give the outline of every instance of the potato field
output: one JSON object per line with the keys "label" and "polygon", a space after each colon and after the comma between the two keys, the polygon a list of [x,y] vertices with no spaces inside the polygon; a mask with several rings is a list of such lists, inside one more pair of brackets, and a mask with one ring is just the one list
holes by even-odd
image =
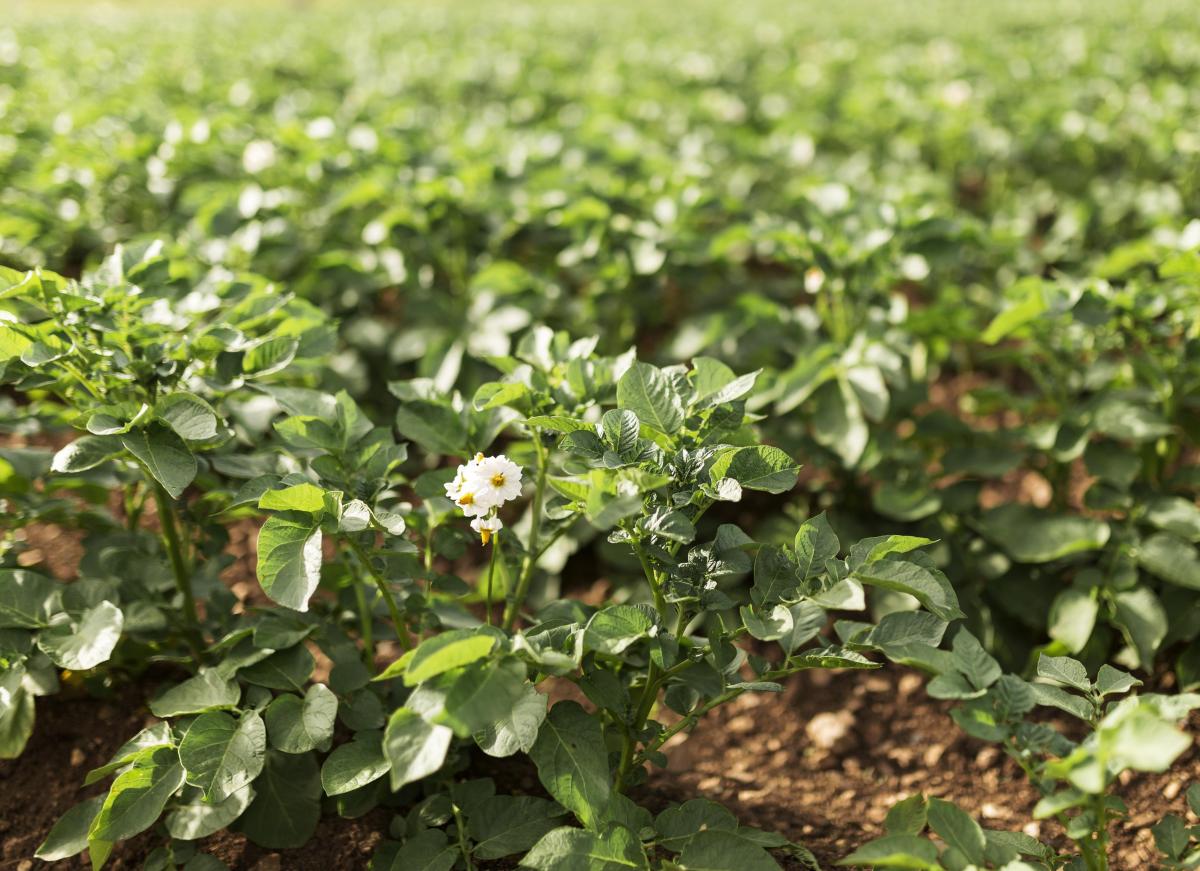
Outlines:
{"label": "potato field", "polygon": [[1196,2],[681,0],[242,0],[0,0],[0,870],[135,868],[147,871],[826,871],[840,867],[940,871],[1124,871],[1200,869],[1200,194],[1200,6]]}

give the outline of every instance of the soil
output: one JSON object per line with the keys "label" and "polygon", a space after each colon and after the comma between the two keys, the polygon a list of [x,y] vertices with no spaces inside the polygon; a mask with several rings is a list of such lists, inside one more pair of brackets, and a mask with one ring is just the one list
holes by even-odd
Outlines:
{"label": "soil", "polygon": [[[810,672],[796,677],[780,695],[747,695],[711,715],[691,734],[668,745],[669,768],[654,773],[638,799],[653,809],[700,795],[727,805],[744,824],[778,832],[809,847],[827,868],[864,841],[880,834],[882,821],[890,805],[915,791],[953,799],[991,828],[1020,829],[1052,842],[1062,836],[1056,826],[1031,823],[1030,811],[1037,798],[1014,766],[991,746],[965,736],[949,719],[950,704],[928,699],[919,675],[891,666],[878,671]],[[0,762],[0,871],[25,871],[36,866],[66,869],[89,867],[80,858],[46,866],[29,858],[58,816],[74,803],[105,788],[78,789],[87,770],[105,762],[123,740],[152,719],[133,690],[106,700],[66,694],[39,700],[37,727],[25,753],[17,760]],[[384,835],[391,815],[379,810],[355,821],[326,817],[311,843],[295,851],[264,851],[230,831],[208,838],[201,846],[237,871],[363,869]],[[1121,789],[1131,813],[1115,830],[1112,868],[1127,871],[1154,867],[1150,825],[1167,812],[1187,815],[1184,791],[1189,783],[1200,778],[1200,754],[1193,748],[1168,774],[1128,776]],[[517,760],[485,770],[512,792],[538,791],[533,771]],[[119,846],[108,868],[137,869],[156,841],[147,835]]]}

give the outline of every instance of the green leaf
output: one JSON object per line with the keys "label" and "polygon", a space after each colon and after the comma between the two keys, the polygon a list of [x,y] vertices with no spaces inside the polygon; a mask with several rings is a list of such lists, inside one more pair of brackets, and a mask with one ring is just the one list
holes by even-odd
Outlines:
{"label": "green leaf", "polygon": [[758,445],[729,449],[719,454],[710,468],[710,481],[715,487],[721,479],[730,478],[738,482],[743,488],[777,494],[786,492],[795,486],[800,466],[783,451],[771,446]]}
{"label": "green leaf", "polygon": [[757,553],[754,563],[753,574],[754,578],[751,595],[756,604],[763,606],[796,598],[800,587],[800,581],[795,564],[784,549],[770,545],[764,545]]}
{"label": "green leaf", "polygon": [[276,652],[260,661],[254,662],[240,669],[239,676],[246,682],[273,689],[299,692],[307,685],[315,664],[313,656],[304,645],[298,644],[290,648]]}
{"label": "green leaf", "polygon": [[1115,608],[1114,622],[1121,630],[1126,639],[1137,653],[1141,668],[1149,670],[1153,665],[1155,655],[1168,633],[1168,616],[1158,597],[1147,587],[1138,587],[1132,590],[1118,592],[1113,597]]}
{"label": "green leaf", "polygon": [[1058,515],[1026,505],[1007,504],[983,513],[979,521],[980,532],[1017,562],[1034,564],[1048,562],[1078,553],[1102,548],[1109,540],[1110,528],[1105,522],[1077,515]]}
{"label": "green leaf", "polygon": [[100,811],[105,799],[105,795],[99,795],[74,805],[57,821],[35,853],[35,857],[47,862],[61,860],[77,855],[88,847],[88,833],[93,821]]}
{"label": "green leaf", "polygon": [[1150,827],[1155,843],[1159,850],[1170,858],[1178,859],[1190,843],[1190,837],[1183,819],[1176,814],[1168,814],[1158,823]]}
{"label": "green leaf", "polygon": [[903,484],[886,480],[872,493],[872,506],[880,514],[889,519],[904,522],[915,522],[935,514],[941,507],[941,498],[936,491],[927,486],[914,483],[910,484]]}
{"label": "green leaf", "polygon": [[322,534],[319,526],[310,515],[272,515],[264,524],[259,533],[258,548],[257,577],[265,593],[275,602],[291,609],[303,612],[308,610],[308,602],[319,584],[322,560]]}
{"label": "green leaf", "polygon": [[1158,532],[1141,541],[1137,551],[1137,560],[1141,567],[1170,583],[1190,589],[1200,590],[1200,554],[1195,546],[1171,532]]}
{"label": "green leaf", "polygon": [[462,854],[457,845],[449,842],[444,832],[440,830],[426,829],[407,839],[397,852],[390,867],[390,871],[450,871]]}
{"label": "green leaf", "polygon": [[313,514],[322,512],[325,508],[326,490],[309,483],[303,483],[276,490],[267,490],[259,499],[258,504],[260,508],[279,511],[299,511]]}
{"label": "green leaf", "polygon": [[495,645],[495,637],[488,634],[477,634],[471,630],[452,630],[432,637],[422,642],[415,650],[404,673],[404,683],[408,686],[413,686],[448,671],[471,663],[488,656]]}
{"label": "green leaf", "polygon": [[1041,654],[1038,659],[1037,668],[1038,676],[1064,684],[1085,693],[1091,691],[1091,683],[1088,677],[1086,669],[1082,663],[1070,657]]}
{"label": "green leaf", "polygon": [[1037,704],[1056,708],[1083,720],[1087,721],[1091,719],[1093,712],[1092,704],[1086,699],[1068,692],[1058,686],[1038,683],[1029,684]]}
{"label": "green leaf", "polygon": [[552,707],[529,754],[537,768],[540,781],[552,797],[575,814],[588,829],[598,829],[611,797],[611,777],[606,750],[599,721],[573,701],[563,701]]}
{"label": "green leaf", "polygon": [[541,838],[521,861],[519,867],[531,871],[625,871],[632,869],[647,871],[649,866],[643,849],[635,834],[623,826],[614,825],[602,832],[590,831],[566,826],[554,829]]}
{"label": "green leaf", "polygon": [[984,689],[992,685],[1001,675],[1002,671],[996,660],[985,650],[980,642],[969,631],[962,629],[954,637],[952,644],[953,660],[956,668],[978,689]]}
{"label": "green leaf", "polygon": [[242,360],[242,369],[245,373],[257,376],[262,376],[281,371],[289,366],[294,359],[300,346],[296,338],[284,336],[268,338],[247,350]]}
{"label": "green leaf", "polygon": [[684,413],[682,400],[667,375],[656,367],[640,361],[635,361],[619,380],[617,388],[618,405],[635,413],[642,422],[656,430],[668,435],[675,433],[683,423]]}
{"label": "green leaf", "polygon": [[993,345],[1022,327],[1037,320],[1048,310],[1042,279],[1031,276],[1022,279],[1010,289],[1010,295],[1017,295],[1017,301],[998,314],[983,332],[980,338],[986,344]]}
{"label": "green leaf", "polygon": [[156,746],[173,746],[169,722],[162,721],[142,730],[122,745],[106,764],[88,772],[84,780],[84,785],[88,786],[105,778],[110,774],[126,765],[139,752]]}
{"label": "green leaf", "polygon": [[387,774],[392,766],[383,749],[382,736],[376,732],[358,732],[353,741],[336,747],[321,767],[320,778],[326,795],[335,796],[350,792],[375,781]]}
{"label": "green leaf", "polygon": [[484,411],[505,406],[510,406],[519,410],[528,410],[531,391],[525,384],[518,382],[489,382],[482,385],[477,389],[472,401],[472,405],[476,411]]}
{"label": "green leaf", "polygon": [[736,377],[734,371],[721,361],[713,358],[700,356],[693,359],[693,368],[689,375],[696,398],[697,403],[717,393],[731,383]]}
{"label": "green leaf", "polygon": [[265,721],[271,746],[285,753],[305,753],[315,749],[326,750],[333,735],[338,704],[337,696],[324,684],[317,683],[309,687],[303,699],[291,694],[280,695],[266,708]]}
{"label": "green leaf", "polygon": [[53,607],[53,600],[60,587],[56,582],[39,574],[24,569],[0,569],[0,628],[37,629],[47,626]]}
{"label": "green leaf", "polygon": [[272,750],[267,750],[263,771],[254,784],[256,797],[238,821],[237,827],[259,846],[270,849],[283,849],[303,846],[315,831],[321,812],[320,801],[321,785],[316,762],[312,754],[288,755]]}
{"label": "green leaf", "polygon": [[0,708],[0,759],[14,759],[21,755],[33,731],[35,716],[35,698],[21,683],[22,673],[16,670],[10,670],[7,675],[0,675],[0,688],[4,689],[8,698],[6,704]]}
{"label": "green leaf", "polygon": [[1123,693],[1142,685],[1142,681],[1138,680],[1128,673],[1104,663],[1100,668],[1095,683],[1096,691],[1102,696]]}
{"label": "green leaf", "polygon": [[195,477],[197,470],[197,460],[186,445],[174,431],[162,425],[153,425],[146,428],[132,431],[120,437],[122,446],[140,462],[154,479],[163,487],[172,498],[178,499]]}
{"label": "green leaf", "polygon": [[739,614],[745,627],[750,635],[758,640],[767,641],[782,639],[791,634],[794,627],[794,621],[790,609],[785,604],[778,604],[760,613],[750,606],[740,606]]}
{"label": "green leaf", "polygon": [[250,710],[236,720],[225,712],[211,712],[200,715],[189,727],[179,746],[179,758],[186,771],[187,782],[202,789],[207,802],[217,804],[252,783],[262,770],[266,748],[266,729],[260,714]]}
{"label": "green leaf", "polygon": [[602,416],[601,426],[608,442],[618,455],[625,455],[637,450],[639,442],[640,426],[638,417],[634,412],[627,409],[611,409]]}
{"label": "green leaf", "polygon": [[1193,501],[1177,496],[1158,496],[1147,502],[1145,510],[1145,521],[1161,530],[1171,533],[1194,543],[1200,541],[1200,507]]}
{"label": "green leaf", "polygon": [[514,703],[509,711],[484,729],[474,734],[475,741],[484,752],[493,757],[505,757],[514,755],[519,752],[528,753],[536,741],[540,728],[546,717],[548,704],[547,697],[528,684],[523,695]]}
{"label": "green leaf", "polygon": [[468,819],[468,833],[475,842],[474,858],[485,861],[504,857],[528,850],[556,826],[556,822],[567,812],[556,803],[539,797],[527,796],[494,795],[489,797],[471,810]]}
{"label": "green leaf", "polygon": [[[5,362],[12,359],[21,357],[33,344],[31,340],[16,330],[0,321],[0,362]],[[6,297],[8,293],[4,293],[0,298]]]}
{"label": "green leaf", "polygon": [[57,624],[39,634],[38,645],[59,667],[75,671],[87,671],[107,661],[120,638],[125,618],[121,610],[111,602],[103,601],[83,613],[76,624]]}
{"label": "green leaf", "polygon": [[826,381],[813,393],[811,418],[813,426],[813,437],[815,441],[835,454],[847,468],[855,468],[863,457],[870,439],[870,430],[864,417],[862,408],[851,386],[844,377],[839,376],[831,381]]}
{"label": "green leaf", "polygon": [[122,446],[121,439],[109,436],[96,436],[88,435],[79,438],[59,450],[52,459],[51,468],[53,472],[66,474],[82,472],[96,467],[120,453]]}
{"label": "green leaf", "polygon": [[198,792],[194,801],[177,805],[167,813],[164,822],[171,837],[180,840],[195,840],[207,837],[227,827],[245,812],[255,797],[255,790],[246,785],[217,804],[208,803]]}
{"label": "green leaf", "polygon": [[207,441],[217,436],[219,419],[216,413],[206,401],[190,393],[180,392],[170,394],[159,400],[155,407],[156,416],[165,423],[182,438],[189,441]]}
{"label": "green leaf", "polygon": [[678,859],[679,866],[687,871],[779,871],[780,866],[763,848],[741,837],[735,832],[719,830],[706,830],[697,833],[687,842]]}
{"label": "green leaf", "polygon": [[979,865],[984,864],[984,854],[986,847],[986,839],[982,829],[976,821],[951,802],[936,798],[930,798],[928,802],[928,822],[930,827],[949,846],[959,851],[972,863]]}
{"label": "green leaf", "polygon": [[443,454],[465,456],[467,452],[467,430],[460,413],[447,406],[425,401],[407,402],[396,411],[396,427],[402,435],[432,454]]}
{"label": "green leaf", "polygon": [[152,714],[160,718],[173,717],[199,713],[212,709],[235,707],[240,699],[241,691],[236,681],[226,680],[216,670],[201,671],[201,673],[161,692],[148,704]]}
{"label": "green leaf", "polygon": [[396,791],[404,786],[436,773],[443,766],[454,732],[447,727],[426,722],[419,714],[402,706],[394,712],[389,719],[383,739],[383,750],[390,764],[392,790]]}
{"label": "green leaf", "polygon": [[445,692],[444,708],[437,720],[450,727],[462,738],[486,729],[509,713],[516,702],[524,695],[527,685],[525,664],[512,657],[477,662],[440,676],[435,680],[437,687]]}
{"label": "green leaf", "polygon": [[127,840],[147,829],[157,821],[170,797],[183,785],[185,774],[174,747],[159,747],[143,751],[134,757],[132,766],[114,780],[99,812],[89,828],[88,839],[112,842]]}
{"label": "green leaf", "polygon": [[[1108,744],[1114,763],[1137,771],[1150,772],[1162,772],[1168,770],[1175,760],[1193,744],[1193,737],[1179,729],[1145,702],[1132,698],[1125,701],[1134,703],[1130,707],[1107,716],[1100,726],[1103,736],[1101,740]],[[1109,724],[1114,717],[1118,720],[1115,726]]]}
{"label": "green leaf", "polygon": [[958,606],[958,601],[953,589],[944,577],[916,564],[896,559],[884,559],[864,566],[855,571],[853,577],[864,583],[912,595],[933,614],[948,622],[964,616]]}
{"label": "green leaf", "polygon": [[652,609],[644,605],[627,605],[623,604],[608,607],[596,612],[589,621],[585,629],[583,642],[585,651],[593,651],[609,655],[619,655],[639,640],[648,636],[652,627],[656,624],[656,618]]}
{"label": "green leaf", "polygon": [[932,543],[931,539],[921,537],[904,535],[885,535],[858,540],[851,548],[848,562],[849,568],[853,571],[894,554],[908,553]]}
{"label": "green leaf", "polygon": [[926,828],[928,813],[928,808],[925,796],[919,793],[908,797],[892,806],[887,813],[884,823],[885,829],[889,835],[918,835]]}
{"label": "green leaf", "polygon": [[655,820],[654,826],[658,836],[657,843],[662,847],[673,852],[680,852],[697,833],[706,830],[736,831],[738,827],[737,820],[731,812],[721,805],[706,799],[690,799],[679,805],[671,807],[661,812]]}
{"label": "green leaf", "polygon": [[529,427],[566,434],[578,431],[585,431],[594,433],[594,425],[585,421],[562,415],[552,415],[548,416],[534,416],[526,419],[525,424]]}
{"label": "green leaf", "polygon": [[1052,604],[1048,621],[1048,635],[1059,642],[1071,653],[1078,653],[1084,648],[1092,634],[1099,611],[1099,602],[1088,592],[1073,588],[1068,588],[1059,593]]}
{"label": "green leaf", "polygon": [[943,867],[938,862],[938,850],[932,842],[913,835],[900,834],[885,836],[866,843],[848,856],[836,863],[841,866],[862,866],[919,869],[923,871],[937,871]]}
{"label": "green leaf", "polygon": [[48,336],[42,341],[37,341],[23,349],[20,355],[21,361],[32,368],[36,368],[65,357],[73,350],[74,345],[53,336]]}
{"label": "green leaf", "polygon": [[824,511],[822,513],[804,522],[796,533],[794,541],[794,549],[798,576],[803,579],[810,579],[823,573],[828,560],[836,558],[840,550],[840,542],[829,524]]}

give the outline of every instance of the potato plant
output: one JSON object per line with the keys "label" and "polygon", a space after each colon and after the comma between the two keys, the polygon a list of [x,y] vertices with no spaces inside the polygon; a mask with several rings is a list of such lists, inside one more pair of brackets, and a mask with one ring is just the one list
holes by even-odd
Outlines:
{"label": "potato plant", "polygon": [[[952,713],[957,724],[973,738],[996,743],[1016,762],[1042,798],[1033,809],[1034,819],[1057,819],[1074,849],[1059,851],[1024,834],[986,830],[951,802],[915,795],[892,807],[885,825],[887,834],[862,846],[841,863],[886,868],[959,869],[968,867],[1018,869],[1069,869],[1073,871],[1108,871],[1111,826],[1128,811],[1118,792],[1118,778],[1126,771],[1163,772],[1193,745],[1192,736],[1178,727],[1200,703],[1196,693],[1126,695],[1143,683],[1126,672],[1105,663],[1092,680],[1082,662],[1071,657],[1040,656],[1034,681],[1004,672],[968,630],[959,629],[948,651],[917,644],[905,652],[910,662],[935,674],[926,689],[934,697],[964,701]],[[1168,860],[1179,861],[1190,838],[1179,817],[1170,814],[1154,828],[1156,841]],[[1031,716],[1038,707],[1054,708],[1083,723],[1086,733],[1082,741],[1071,740],[1052,724]],[[920,837],[927,825],[938,840]]]}
{"label": "potato plant", "polygon": [[[157,722],[131,738],[87,783],[112,778],[108,793],[71,808],[38,851],[47,860],[85,851],[101,867],[115,844],[153,828],[168,839],[164,862],[194,862],[187,844],[230,826],[267,848],[301,847],[312,835],[324,805],[349,818],[381,804],[402,810],[390,867],[445,866],[526,852],[525,867],[554,868],[598,853],[644,868],[678,854],[685,866],[709,855],[773,866],[766,848],[804,849],[776,836],[741,827],[720,806],[696,801],[653,817],[631,798],[669,739],[744,692],[778,692],[787,676],[811,668],[877,668],[867,654],[939,643],[948,622],[962,616],[952,587],[912,536],[883,536],[843,545],[822,514],[800,524],[788,544],[765,543],[730,522],[703,524],[706,512],[756,493],[779,495],[795,486],[798,464],[780,449],[763,445],[745,408],[757,381],[709,357],[661,369],[634,356],[598,357],[594,342],[536,327],[509,356],[488,361],[503,377],[481,385],[470,400],[424,381],[396,382],[396,428],[375,425],[349,394],[312,388],[332,332],[309,306],[256,278],[208,274],[200,283],[154,248],[120,251],[79,284],[47,272],[7,275],[4,378],[28,399],[27,414],[71,424],[83,433],[55,453],[44,486],[102,473],[121,495],[90,526],[79,580],[66,587],[31,569],[4,570],[5,755],[16,755],[33,727],[33,699],[69,672],[109,683],[158,663],[175,673],[148,703]],[[543,558],[560,543],[601,534],[642,572],[603,607],[545,595]],[[256,575],[264,598],[238,600],[223,583],[225,525],[259,517]],[[862,610],[867,586],[904,593],[926,609],[893,613],[843,645],[825,635],[828,609]],[[550,799],[503,795],[489,779],[467,779],[472,749],[494,757],[528,754]],[[581,700],[546,704],[550,685],[574,684]],[[711,818],[713,833],[694,838],[693,822]],[[519,519],[511,514],[524,489],[532,491]],[[485,454],[501,444],[515,460]],[[318,679],[316,653],[329,666]],[[466,554],[467,578],[454,573]]]}

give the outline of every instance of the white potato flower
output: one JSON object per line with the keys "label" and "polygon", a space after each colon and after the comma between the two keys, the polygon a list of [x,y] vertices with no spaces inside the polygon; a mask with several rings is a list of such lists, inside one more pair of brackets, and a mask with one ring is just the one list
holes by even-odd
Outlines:
{"label": "white potato flower", "polygon": [[476,458],[476,465],[468,471],[468,479],[473,483],[477,493],[477,498],[488,504],[493,504],[497,507],[520,496],[522,479],[522,469],[502,454],[494,457]]}
{"label": "white potato flower", "polygon": [[476,517],[471,522],[471,526],[474,531],[480,534],[482,543],[486,545],[492,536],[498,533],[503,527],[503,523],[496,515],[485,517]]}
{"label": "white potato flower", "polygon": [[521,467],[503,455],[488,458],[480,452],[467,463],[459,466],[454,479],[444,486],[447,497],[457,504],[465,516],[473,518],[472,527],[479,533],[484,544],[503,527],[496,513],[503,504],[519,497],[521,492],[522,472]]}

